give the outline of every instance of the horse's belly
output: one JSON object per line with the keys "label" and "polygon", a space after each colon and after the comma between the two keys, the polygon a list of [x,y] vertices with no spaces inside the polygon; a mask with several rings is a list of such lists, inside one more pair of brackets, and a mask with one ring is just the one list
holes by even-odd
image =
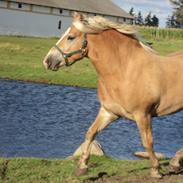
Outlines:
{"label": "horse's belly", "polygon": [[183,109],[183,101],[181,102],[180,102],[164,105],[160,105],[160,106],[157,110],[156,114],[158,115],[156,116],[161,116],[170,114],[174,113]]}
{"label": "horse's belly", "polygon": [[158,108],[157,109],[157,116],[160,116],[170,114],[182,109],[183,109],[183,96],[181,91],[179,89],[179,92],[171,91],[168,92],[164,95],[162,95],[160,103]]}

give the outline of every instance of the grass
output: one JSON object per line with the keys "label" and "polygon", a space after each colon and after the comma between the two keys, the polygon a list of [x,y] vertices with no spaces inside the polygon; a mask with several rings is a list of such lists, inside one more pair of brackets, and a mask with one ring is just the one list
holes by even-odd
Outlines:
{"label": "grass", "polygon": [[[76,63],[72,66],[67,68],[66,67],[61,69],[57,72],[48,71],[43,68],[42,61],[44,57],[49,50],[55,43],[58,40],[55,38],[39,38],[7,36],[0,36],[0,78],[9,79],[30,81],[47,83],[68,85],[85,87],[96,88],[97,84],[97,76],[95,70],[88,59],[84,59]],[[183,40],[178,40],[156,39],[156,40],[152,39],[147,41],[153,42],[154,49],[161,53],[159,54],[165,55],[174,51],[183,50]]]}
{"label": "grass", "polygon": [[42,61],[44,57],[51,47],[51,46],[55,44],[56,40],[55,38],[44,39],[40,38],[16,37],[8,37],[0,37],[0,78],[5,78],[19,80],[25,80],[39,82],[44,82],[48,83],[70,85],[75,86],[92,87],[96,86],[97,81],[95,71],[92,67],[89,61],[85,59],[80,62],[76,63],[73,67],[64,68],[60,71],[56,72],[48,71],[43,68]]}
{"label": "grass", "polygon": [[183,50],[183,40],[156,40],[158,41],[153,41],[153,46],[155,49],[156,50],[162,55],[167,55],[167,54],[181,50]]}
{"label": "grass", "polygon": [[97,177],[99,173],[104,173],[110,176],[119,176],[126,177],[131,176],[129,177],[140,176],[148,176],[150,167],[149,161],[145,160],[132,161],[124,160],[117,160],[107,157],[100,157],[92,156],[89,163],[90,168],[88,173],[86,175],[79,177],[74,177],[74,172],[76,168],[77,162],[74,160],[56,160],[58,159],[53,160],[33,158],[0,158],[0,182],[15,183],[28,183],[26,182],[35,183],[44,183],[48,182],[53,183],[76,183],[81,182],[84,180],[95,178]]}

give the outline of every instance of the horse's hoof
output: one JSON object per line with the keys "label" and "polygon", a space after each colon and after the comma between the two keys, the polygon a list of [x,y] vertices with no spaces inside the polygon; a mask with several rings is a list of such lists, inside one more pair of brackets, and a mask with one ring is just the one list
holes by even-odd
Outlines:
{"label": "horse's hoof", "polygon": [[169,165],[168,170],[170,173],[177,173],[180,169],[180,168],[172,166],[173,165]]}
{"label": "horse's hoof", "polygon": [[180,166],[175,166],[170,164],[168,168],[169,172],[172,173],[178,173],[180,170]]}
{"label": "horse's hoof", "polygon": [[75,176],[79,176],[84,175],[87,173],[88,169],[86,168],[81,168],[83,169],[77,168],[75,172]]}
{"label": "horse's hoof", "polygon": [[174,158],[172,159],[171,159],[169,164],[172,169],[176,171],[179,169],[180,169],[180,164],[178,159]]}
{"label": "horse's hoof", "polygon": [[152,168],[151,171],[151,177],[154,178],[161,179],[162,177],[162,175],[160,174],[158,169]]}

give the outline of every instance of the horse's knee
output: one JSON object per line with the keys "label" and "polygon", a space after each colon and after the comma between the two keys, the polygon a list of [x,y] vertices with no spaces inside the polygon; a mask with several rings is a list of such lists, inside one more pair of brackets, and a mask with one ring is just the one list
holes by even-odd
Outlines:
{"label": "horse's knee", "polygon": [[144,148],[148,151],[154,150],[153,149],[153,139],[152,138],[142,137],[142,141]]}
{"label": "horse's knee", "polygon": [[92,141],[94,138],[95,133],[91,130],[89,130],[86,134],[85,136],[85,140]]}

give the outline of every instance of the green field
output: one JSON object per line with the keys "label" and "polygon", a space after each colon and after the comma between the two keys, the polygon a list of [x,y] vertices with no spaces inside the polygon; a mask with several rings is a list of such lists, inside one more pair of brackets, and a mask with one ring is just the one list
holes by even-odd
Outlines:
{"label": "green field", "polygon": [[56,38],[51,38],[45,39],[39,38],[17,37],[0,37],[0,78],[6,78],[10,79],[32,81],[39,82],[43,82],[57,84],[71,85],[76,86],[91,87],[95,87],[97,82],[95,71],[92,67],[89,61],[85,59],[75,64],[71,67],[67,68],[63,68],[57,72],[50,71],[44,69],[42,62],[43,59],[52,45],[54,45],[57,40]]}
{"label": "green field", "polygon": [[154,27],[140,26],[142,27],[138,27],[138,29],[141,34],[142,35],[148,39],[160,39],[173,40],[171,39],[178,40],[183,39],[183,29],[167,28],[160,28]]}
{"label": "green field", "polygon": [[[95,70],[88,59],[84,59],[76,63],[70,67],[65,67],[56,72],[45,70],[42,64],[42,60],[52,46],[56,43],[57,39],[55,38],[38,38],[7,36],[0,36],[0,78],[1,78],[30,81],[57,84],[70,85],[75,86],[90,87],[95,88],[97,85],[97,78]],[[153,46],[160,54],[165,55],[174,51],[183,50],[183,39],[148,39],[149,42],[153,42]]]}

